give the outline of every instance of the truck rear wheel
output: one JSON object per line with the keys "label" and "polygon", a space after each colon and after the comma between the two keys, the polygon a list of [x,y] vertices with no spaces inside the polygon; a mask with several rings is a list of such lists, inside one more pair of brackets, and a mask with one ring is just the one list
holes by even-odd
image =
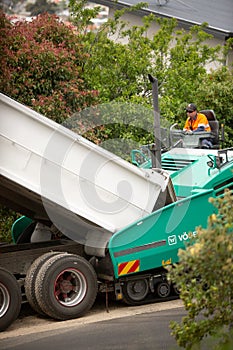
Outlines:
{"label": "truck rear wheel", "polygon": [[123,287],[123,299],[126,304],[131,305],[136,305],[140,304],[144,301],[148,294],[149,290],[149,285],[147,279],[142,278],[140,279],[136,279],[129,281],[125,282],[125,283]]}
{"label": "truck rear wheel", "polygon": [[25,289],[25,293],[28,301],[31,307],[38,313],[42,315],[44,315],[44,313],[38,303],[35,293],[35,284],[36,278],[41,267],[42,267],[46,260],[47,260],[53,256],[60,254],[60,255],[65,253],[57,252],[48,252],[37,258],[32,264],[28,270],[26,276],[24,285]]}
{"label": "truck rear wheel", "polygon": [[35,293],[36,299],[42,311],[49,316],[55,319],[61,320],[65,320],[78,317],[88,311],[92,306],[96,298],[97,292],[97,278],[94,269],[88,261],[79,256],[71,254],[59,254],[46,260],[40,269],[36,278],[35,289]]}
{"label": "truck rear wheel", "polygon": [[22,300],[20,287],[16,279],[13,274],[6,270],[0,267],[0,331],[4,331],[8,326],[15,321],[19,314],[21,308],[21,304]]}

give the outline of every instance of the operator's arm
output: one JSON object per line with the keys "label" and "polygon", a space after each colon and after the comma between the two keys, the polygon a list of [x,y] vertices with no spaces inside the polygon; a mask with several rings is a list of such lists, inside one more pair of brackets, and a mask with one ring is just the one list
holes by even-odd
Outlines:
{"label": "operator's arm", "polygon": [[205,130],[205,127],[202,125],[200,125],[200,127],[199,125],[197,129],[193,131],[193,133],[202,132],[206,131]]}
{"label": "operator's arm", "polygon": [[189,118],[187,118],[184,126],[183,131],[186,133],[192,133],[191,129],[190,128],[189,122]]}

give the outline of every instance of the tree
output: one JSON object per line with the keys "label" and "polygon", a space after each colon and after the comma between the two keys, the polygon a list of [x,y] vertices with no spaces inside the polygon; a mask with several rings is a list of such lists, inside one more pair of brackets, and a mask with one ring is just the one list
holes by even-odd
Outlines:
{"label": "tree", "polygon": [[[90,105],[95,104],[97,93],[88,87],[83,77],[82,64],[88,57],[83,51],[83,46],[77,34],[72,26],[68,26],[61,22],[57,17],[46,14],[39,16],[31,22],[19,22],[12,24],[1,11],[0,13],[0,35],[1,39],[0,52],[0,90],[7,95],[60,123],[69,117],[75,112],[81,110]],[[3,207],[0,210],[0,229],[1,241],[9,241],[11,225],[18,216],[15,212],[10,211]]]}
{"label": "tree", "polygon": [[224,197],[210,200],[217,207],[217,214],[213,214],[209,218],[207,229],[198,228],[195,241],[184,250],[179,250],[179,263],[174,268],[170,269],[169,277],[176,285],[180,292],[180,298],[184,301],[184,306],[188,313],[183,319],[181,324],[174,322],[171,323],[172,333],[175,337],[178,344],[186,349],[194,349],[202,340],[208,336],[214,336],[218,335],[219,340],[215,345],[219,343],[229,343],[233,336],[232,330],[233,320],[233,243],[232,239],[233,229],[233,211],[228,209],[233,207],[233,197],[231,191],[226,191]]}
{"label": "tree", "polygon": [[13,211],[5,207],[1,206],[0,207],[0,242],[10,242],[12,241],[11,234],[11,228],[13,224],[20,216],[20,214],[16,213]]}
{"label": "tree", "polygon": [[[74,24],[79,24],[81,17],[86,25],[82,26],[84,49],[90,57],[85,63],[83,68],[86,81],[95,89],[99,91],[99,104],[111,101],[128,101],[145,106],[150,109],[152,105],[151,94],[151,86],[148,80],[148,72],[157,78],[159,83],[159,93],[160,111],[163,119],[169,120],[171,124],[176,121],[182,128],[185,117],[184,106],[191,101],[195,102],[201,109],[216,108],[216,113],[221,122],[225,121],[226,129],[228,134],[227,141],[230,146],[232,132],[231,128],[232,116],[232,73],[229,67],[223,67],[219,69],[218,77],[222,76],[222,82],[216,86],[216,82],[213,78],[214,72],[208,73],[205,67],[211,62],[221,62],[222,56],[225,56],[230,47],[223,48],[219,46],[213,47],[206,44],[206,39],[211,40],[212,36],[205,32],[206,24],[199,26],[193,26],[190,31],[176,30],[176,21],[157,18],[152,14],[144,17],[142,26],[128,26],[126,22],[122,21],[121,17],[125,12],[139,9],[144,3],[120,11],[116,11],[113,19],[102,25],[97,33],[87,32],[86,27],[94,13],[88,12],[83,7],[87,1],[70,0]],[[160,30],[150,39],[147,34],[150,27],[155,20],[160,26]],[[113,38],[128,40],[126,44],[111,40]],[[225,108],[218,107],[218,102]],[[153,142],[153,134],[150,141]],[[210,97],[206,100],[208,93]]]}
{"label": "tree", "polygon": [[197,89],[196,95],[198,100],[205,100],[206,106],[210,106],[215,112],[220,122],[220,123],[224,125],[224,132],[226,141],[224,145],[233,146],[233,131],[232,127],[233,109],[233,70],[228,69],[228,68],[224,66],[214,71],[211,71],[202,81],[202,82]]}
{"label": "tree", "polygon": [[40,15],[31,22],[24,21],[11,24],[4,14],[0,12],[1,48],[1,60],[0,71],[1,77],[0,84],[0,88],[2,92],[19,101],[29,106],[43,114],[60,123],[77,111],[95,103],[96,91],[89,89],[84,79],[82,68],[82,62],[88,58],[83,50],[83,46],[73,28],[62,23],[56,16],[46,14]]}

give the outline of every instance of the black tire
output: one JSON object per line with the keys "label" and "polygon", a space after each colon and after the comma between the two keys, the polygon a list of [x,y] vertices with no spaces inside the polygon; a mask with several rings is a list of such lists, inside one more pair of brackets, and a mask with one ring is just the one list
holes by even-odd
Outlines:
{"label": "black tire", "polygon": [[46,315],[45,314],[40,307],[36,298],[35,291],[35,284],[36,278],[41,267],[42,267],[46,260],[47,260],[53,256],[60,254],[64,254],[65,253],[57,252],[48,252],[37,258],[32,264],[28,270],[26,276],[24,284],[26,297],[31,307],[38,313],[42,315]]}
{"label": "black tire", "polygon": [[168,297],[171,293],[171,286],[168,281],[164,281],[159,283],[156,285],[156,290],[157,294],[160,298],[164,298]]}
{"label": "black tire", "polygon": [[97,279],[95,271],[89,262],[82,257],[72,254],[59,254],[48,259],[39,270],[35,285],[35,295],[39,305],[43,312],[54,319],[61,320],[65,320],[79,317],[88,311],[92,306],[95,301],[97,293]]}
{"label": "black tire", "polygon": [[135,279],[125,282],[122,289],[123,293],[123,300],[126,304],[131,305],[138,305],[142,304],[145,300],[149,292],[149,285],[148,280],[143,278],[138,278],[140,279]]}
{"label": "black tire", "polygon": [[22,300],[20,287],[16,279],[13,274],[6,270],[0,267],[0,331],[4,331],[6,329],[15,321],[19,314],[21,308],[21,304]]}
{"label": "black tire", "polygon": [[26,243],[30,243],[32,234],[34,232],[37,222],[33,222],[29,224],[20,235],[17,239],[16,244]]}

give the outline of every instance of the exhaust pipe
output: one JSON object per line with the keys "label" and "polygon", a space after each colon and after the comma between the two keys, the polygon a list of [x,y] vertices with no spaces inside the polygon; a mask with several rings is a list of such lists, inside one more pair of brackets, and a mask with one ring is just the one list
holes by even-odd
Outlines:
{"label": "exhaust pipe", "polygon": [[161,136],[160,115],[159,109],[158,94],[158,80],[152,76],[153,75],[148,74],[149,81],[151,82],[152,86],[152,97],[153,101],[154,119],[154,133],[155,141],[151,149],[150,150],[152,154],[152,168],[161,168]]}

